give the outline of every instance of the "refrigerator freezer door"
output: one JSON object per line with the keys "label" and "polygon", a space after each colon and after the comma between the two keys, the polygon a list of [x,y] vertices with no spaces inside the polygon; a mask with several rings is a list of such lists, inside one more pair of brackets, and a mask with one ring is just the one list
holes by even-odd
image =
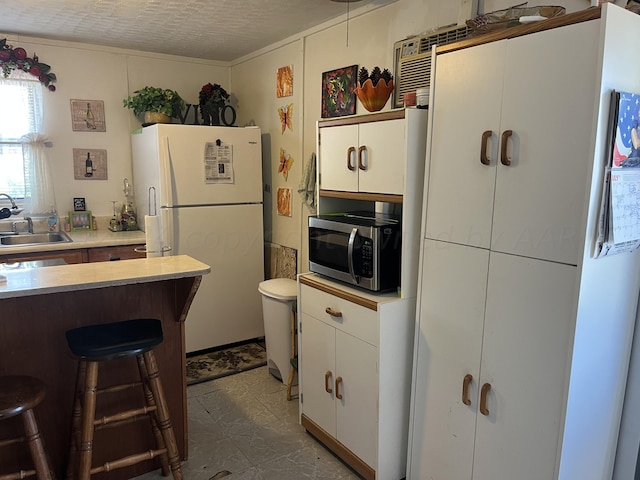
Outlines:
{"label": "refrigerator freezer door", "polygon": [[258,289],[259,283],[264,280],[264,265],[262,204],[249,205],[213,206],[163,209],[172,214],[175,233],[174,254],[187,254],[211,266],[211,273],[203,276],[201,285],[190,308],[185,324],[187,353],[264,336],[261,299]]}
{"label": "refrigerator freezer door", "polygon": [[[164,206],[177,206],[246,203],[262,203],[262,180],[261,133],[259,128],[242,128],[176,125],[157,125],[160,158],[171,173],[171,188],[163,188],[160,202]],[[208,182],[205,178],[205,145],[218,143],[224,146],[230,146],[233,183],[222,183]]]}

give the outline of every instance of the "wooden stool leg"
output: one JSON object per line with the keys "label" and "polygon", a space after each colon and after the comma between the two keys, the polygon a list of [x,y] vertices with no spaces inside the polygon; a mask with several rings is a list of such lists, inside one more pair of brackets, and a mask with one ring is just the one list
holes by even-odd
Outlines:
{"label": "wooden stool leg", "polygon": [[183,478],[177,445],[166,402],[160,379],[157,365],[153,351],[148,351],[143,354],[149,381],[149,386],[155,399],[157,407],[157,417],[159,422],[158,426],[164,439],[167,450],[169,463],[174,480],[183,480]]}
{"label": "wooden stool leg", "polygon": [[78,449],[81,439],[81,404],[84,387],[84,383],[86,372],[86,361],[80,359],[78,366],[76,377],[76,381],[74,399],[69,446],[69,456],[67,465],[66,480],[73,480],[77,474]]}
{"label": "wooden stool leg", "polygon": [[38,480],[52,480],[53,478],[47,459],[33,410],[29,409],[23,412],[22,416],[24,427],[26,434],[26,440],[28,444]]}
{"label": "wooden stool leg", "polygon": [[[149,386],[149,380],[143,355],[137,355],[138,368],[143,386],[146,403],[148,407],[155,407],[156,403],[154,399],[153,394]],[[152,429],[155,439],[157,449],[164,449],[166,448],[164,440],[158,426],[157,416],[154,411],[150,413]],[[164,454],[159,457],[160,459],[162,474],[164,476],[168,476],[170,472],[167,454]]]}
{"label": "wooden stool leg", "polygon": [[86,367],[86,374],[84,384],[84,388],[82,412],[82,425],[81,438],[79,446],[79,457],[78,476],[79,480],[89,480],[92,462],[92,457],[96,400],[96,395],[98,376],[98,362],[94,362],[88,361]]}

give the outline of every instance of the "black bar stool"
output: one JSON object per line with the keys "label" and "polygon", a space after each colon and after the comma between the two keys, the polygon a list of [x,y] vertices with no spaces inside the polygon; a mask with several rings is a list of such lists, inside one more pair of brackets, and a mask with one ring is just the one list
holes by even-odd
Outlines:
{"label": "black bar stool", "polygon": [[[66,332],[67,342],[72,353],[79,358],[72,424],[72,430],[67,479],[88,480],[93,474],[133,465],[156,457],[160,458],[163,476],[172,475],[174,480],[183,480],[177,446],[165,398],[153,349],[163,341],[161,321],[155,319],[138,319],[78,328]],[[150,420],[155,440],[155,449],[134,454],[93,467],[92,460],[94,429],[113,427],[146,417]],[[146,405],[140,408],[127,410],[107,417],[95,418],[97,394],[119,392],[130,387],[143,387]],[[98,365],[102,363],[134,356],[137,358],[140,382],[98,389]]]}
{"label": "black bar stool", "polygon": [[1,376],[0,381],[0,421],[20,415],[22,419],[26,436],[4,440],[0,441],[0,447],[6,446],[18,443],[27,443],[35,469],[5,474],[0,474],[0,480],[20,479],[35,475],[38,480],[51,480],[55,478],[50,468],[33,409],[42,402],[45,396],[45,386],[39,379],[28,376]]}

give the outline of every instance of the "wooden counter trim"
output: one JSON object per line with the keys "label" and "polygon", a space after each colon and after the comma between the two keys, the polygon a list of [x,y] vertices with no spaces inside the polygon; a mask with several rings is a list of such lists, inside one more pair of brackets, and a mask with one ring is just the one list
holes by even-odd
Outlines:
{"label": "wooden counter trim", "polygon": [[395,194],[387,194],[365,193],[350,192],[330,190],[325,190],[321,189],[318,196],[325,197],[345,199],[378,202],[384,202],[398,204],[403,204],[403,196]]}
{"label": "wooden counter trim", "polygon": [[405,118],[405,108],[363,115],[318,120],[318,127],[319,128],[367,123]]}
{"label": "wooden counter trim", "polygon": [[[184,323],[191,306],[196,293],[200,285],[202,280],[202,276],[198,276],[192,278],[191,284],[187,292],[177,292],[179,296],[183,296],[179,294],[184,293],[184,301],[181,297],[177,299],[178,301],[177,305],[183,305],[181,312],[176,312],[176,320],[180,323]],[[187,286],[186,284],[183,285]]]}
{"label": "wooden counter trim", "polygon": [[483,34],[452,43],[436,47],[436,54],[441,54],[500,40],[517,37],[555,28],[597,19],[601,17],[601,7],[592,7],[587,9],[532,23],[517,26],[489,33]]}
{"label": "wooden counter trim", "polygon": [[314,280],[314,279],[307,276],[299,276],[300,283],[330,294],[339,298],[341,298],[371,310],[378,311],[378,302],[362,297],[353,294],[326,284]]}
{"label": "wooden counter trim", "polygon": [[358,473],[366,480],[375,480],[376,476],[375,470],[368,465],[341,443],[325,431],[319,426],[305,415],[301,414],[301,424],[310,434],[316,438]]}

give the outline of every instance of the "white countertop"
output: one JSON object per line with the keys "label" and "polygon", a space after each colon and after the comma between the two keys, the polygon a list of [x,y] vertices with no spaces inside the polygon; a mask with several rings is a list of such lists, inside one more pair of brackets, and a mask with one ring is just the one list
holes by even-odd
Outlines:
{"label": "white countertop", "polygon": [[144,283],[172,279],[200,276],[210,272],[209,266],[187,255],[177,255],[177,256],[123,260],[115,262],[102,262],[42,267],[30,269],[17,269],[13,271],[3,270],[0,274],[6,278],[6,283],[0,283],[0,299],[73,291],[140,283]]}
{"label": "white countertop", "polygon": [[146,241],[144,232],[140,230],[131,231],[113,232],[107,229],[100,229],[96,230],[71,232],[65,232],[72,240],[72,242],[61,242],[31,245],[3,246],[0,247],[0,255],[8,255],[29,253],[78,249],[124,245],[134,245],[145,244]]}

